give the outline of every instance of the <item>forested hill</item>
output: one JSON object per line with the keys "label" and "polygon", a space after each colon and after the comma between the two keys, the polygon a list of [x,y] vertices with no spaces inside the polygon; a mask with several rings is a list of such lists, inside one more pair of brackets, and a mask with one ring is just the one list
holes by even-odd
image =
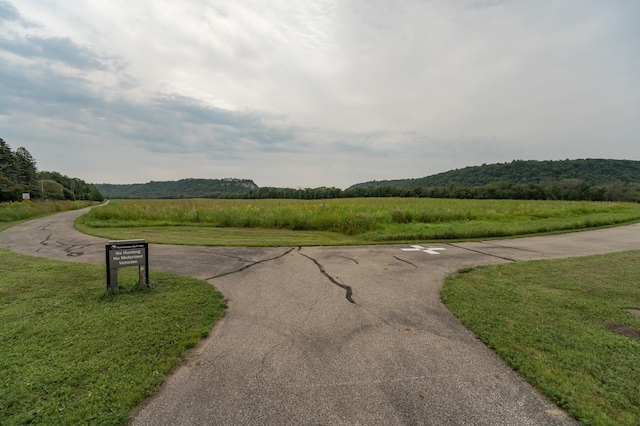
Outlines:
{"label": "forested hill", "polygon": [[398,188],[409,189],[420,187],[444,187],[451,185],[466,187],[476,187],[501,182],[524,185],[529,184],[537,184],[547,181],[580,180],[590,185],[604,185],[614,182],[622,182],[628,184],[635,184],[640,183],[640,161],[600,159],[581,159],[579,160],[545,161],[533,161],[516,160],[509,163],[485,164],[481,166],[473,166],[437,174],[421,178],[411,179],[372,181],[353,185],[348,190],[370,187],[384,187],[389,186]]}
{"label": "forested hill", "polygon": [[344,190],[326,187],[297,189],[288,188],[258,187],[252,180],[240,179],[185,179],[177,181],[154,182],[124,185],[102,184],[95,185],[105,197],[117,199],[204,198],[260,199],[265,198],[317,199],[349,197],[421,197],[444,198],[580,200],[605,201],[623,201],[640,202],[640,161],[620,160],[587,159],[581,160],[547,161],[528,161],[518,160],[507,163],[469,167],[417,179],[390,180],[361,183]]}
{"label": "forested hill", "polygon": [[252,180],[242,179],[227,178],[225,179],[184,179],[176,181],[152,181],[148,183],[140,184],[99,184],[95,185],[106,198],[125,199],[146,199],[169,198],[222,198],[226,195],[247,193],[252,190],[258,189],[258,187]]}

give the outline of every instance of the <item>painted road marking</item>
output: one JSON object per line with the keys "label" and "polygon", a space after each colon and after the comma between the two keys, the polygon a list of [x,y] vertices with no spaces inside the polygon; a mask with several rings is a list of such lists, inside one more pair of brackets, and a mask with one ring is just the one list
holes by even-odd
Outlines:
{"label": "painted road marking", "polygon": [[446,248],[434,247],[430,247],[426,248],[419,245],[411,245],[411,248],[404,248],[401,250],[406,251],[421,251],[429,254],[433,254],[437,255],[440,254],[438,251],[446,250]]}

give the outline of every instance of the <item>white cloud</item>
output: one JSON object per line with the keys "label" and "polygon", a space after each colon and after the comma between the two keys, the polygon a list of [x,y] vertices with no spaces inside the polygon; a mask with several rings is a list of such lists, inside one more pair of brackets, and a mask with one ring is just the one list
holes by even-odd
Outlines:
{"label": "white cloud", "polygon": [[469,165],[524,159],[557,159],[590,157],[640,159],[639,137],[640,93],[636,70],[640,65],[640,32],[634,18],[640,15],[640,3],[630,0],[611,2],[566,0],[494,0],[318,1],[314,2],[239,0],[210,3],[198,1],[82,1],[0,0],[0,136],[13,146],[26,146],[41,167],[97,182],[125,183],[193,177],[235,177],[255,179],[260,186],[346,186],[365,180],[423,176]]}

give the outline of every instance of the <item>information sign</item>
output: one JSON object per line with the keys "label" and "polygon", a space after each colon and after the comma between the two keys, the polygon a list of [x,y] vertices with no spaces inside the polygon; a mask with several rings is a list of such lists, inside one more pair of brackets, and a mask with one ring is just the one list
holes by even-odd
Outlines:
{"label": "information sign", "polygon": [[107,289],[110,293],[118,290],[117,271],[119,268],[137,266],[139,269],[139,278],[140,286],[145,288],[148,287],[149,278],[148,257],[148,243],[144,240],[121,240],[117,241],[110,241],[105,248],[106,256],[107,278]]}

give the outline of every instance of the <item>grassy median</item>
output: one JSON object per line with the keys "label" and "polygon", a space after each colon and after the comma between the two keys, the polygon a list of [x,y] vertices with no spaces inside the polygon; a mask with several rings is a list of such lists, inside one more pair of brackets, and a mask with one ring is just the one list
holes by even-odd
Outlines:
{"label": "grassy median", "polygon": [[640,250],[598,256],[541,261],[482,267],[463,271],[447,278],[442,291],[442,300],[453,313],[486,344],[531,383],[585,425],[640,425],[640,318],[636,316],[640,307]]}
{"label": "grassy median", "polygon": [[465,200],[414,198],[354,198],[325,200],[116,200],[103,207],[97,208],[75,221],[78,229],[88,234],[111,239],[143,238],[152,243],[203,245],[297,246],[302,245],[344,245],[393,243],[422,241],[482,239],[573,231],[640,221],[640,204],[630,203],[499,200]]}
{"label": "grassy median", "polygon": [[225,307],[222,297],[211,285],[199,280],[162,273],[150,273],[151,290],[137,290],[137,268],[126,268],[119,271],[120,291],[114,295],[106,295],[105,272],[103,266],[59,262],[24,256],[0,250],[0,408],[0,425],[38,424],[123,424],[134,406],[153,393],[187,350],[197,344],[223,312]]}

